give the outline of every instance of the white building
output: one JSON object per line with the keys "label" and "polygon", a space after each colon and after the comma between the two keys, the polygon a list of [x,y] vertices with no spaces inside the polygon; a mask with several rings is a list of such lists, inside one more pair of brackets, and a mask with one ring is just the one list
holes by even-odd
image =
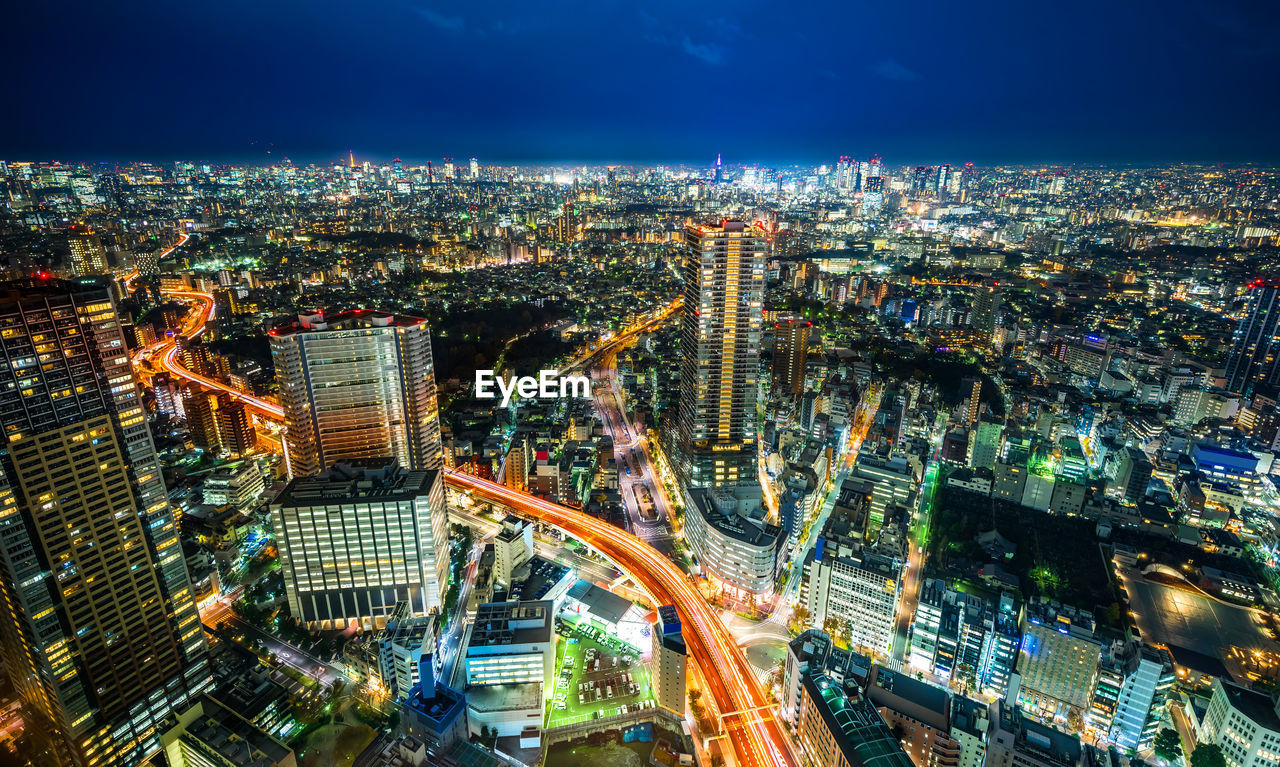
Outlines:
{"label": "white building", "polygon": [[1280,762],[1280,714],[1275,701],[1268,695],[1241,687],[1215,678],[1211,699],[1201,726],[1200,741],[1220,745],[1228,767],[1276,767]]}
{"label": "white building", "polygon": [[293,479],[270,506],[291,615],[326,628],[344,628],[352,623],[381,628],[398,602],[407,601],[416,616],[439,610],[449,573],[448,524],[441,473],[434,470],[404,470],[393,460],[363,465],[340,464],[318,476]]}
{"label": "white building", "polygon": [[780,527],[766,523],[760,486],[755,485],[709,488],[686,488],[684,495],[686,512],[684,534],[704,574],[713,579],[729,591],[741,596],[769,594],[772,590],[778,566],[778,558],[785,537]]}
{"label": "white building", "polygon": [[214,470],[205,480],[203,487],[203,503],[216,506],[232,505],[243,512],[251,511],[258,499],[265,491],[265,480],[256,463],[252,461],[246,461],[237,467],[224,467]]}

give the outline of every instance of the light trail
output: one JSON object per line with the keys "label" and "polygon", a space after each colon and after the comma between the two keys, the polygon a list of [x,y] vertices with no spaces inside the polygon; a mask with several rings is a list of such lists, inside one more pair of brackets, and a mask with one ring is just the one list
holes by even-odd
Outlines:
{"label": "light trail", "polygon": [[[558,528],[601,552],[632,578],[659,604],[673,604],[680,613],[687,647],[706,680],[717,710],[722,713],[722,724],[739,767],[794,767],[800,764],[755,673],[736,641],[688,576],[659,551],[632,534],[589,515],[462,472],[444,470],[445,484],[506,505]],[[284,410],[278,405],[238,391],[227,384],[186,370],[177,356],[176,340],[165,339],[149,347],[142,356],[157,360],[161,370],[242,399],[263,417],[282,422]],[[172,291],[167,294],[201,303],[181,329],[186,337],[198,337],[214,314],[213,296],[199,291]],[[577,365],[659,324],[679,307],[679,298],[656,317],[633,328],[582,358]]]}

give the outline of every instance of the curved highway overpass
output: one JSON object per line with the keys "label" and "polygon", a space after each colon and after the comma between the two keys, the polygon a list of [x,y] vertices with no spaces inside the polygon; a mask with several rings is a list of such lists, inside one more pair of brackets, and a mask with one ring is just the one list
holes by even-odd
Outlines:
{"label": "curved highway overpass", "polygon": [[[685,641],[707,684],[739,767],[791,767],[799,763],[755,672],[731,634],[700,593],[691,578],[657,550],[630,533],[584,513],[460,472],[445,470],[446,485],[507,506],[530,517],[552,525],[599,551],[637,582],[658,604],[673,604],[680,614]],[[183,369],[174,338],[165,338],[142,352],[138,358],[150,359],[152,367],[239,398],[261,416],[278,422],[284,417],[280,405],[235,390],[226,383]],[[211,294],[192,291],[175,291],[167,294],[199,302],[182,329],[183,336],[197,337],[214,313],[214,302]],[[644,322],[588,354],[588,359],[640,332],[651,329],[678,307],[678,300],[654,318]]]}

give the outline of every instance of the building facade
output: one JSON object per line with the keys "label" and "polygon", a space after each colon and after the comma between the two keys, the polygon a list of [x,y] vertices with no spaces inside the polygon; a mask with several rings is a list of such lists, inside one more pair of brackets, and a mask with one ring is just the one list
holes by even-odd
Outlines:
{"label": "building facade", "polygon": [[360,465],[340,464],[318,476],[296,478],[269,504],[291,615],[324,628],[344,628],[352,623],[381,628],[398,602],[408,602],[416,616],[440,609],[449,574],[448,523],[442,478],[437,470],[407,470],[390,459]]}
{"label": "building facade", "polygon": [[767,234],[762,227],[728,219],[716,225],[689,226],[685,232],[684,295],[681,318],[681,352],[677,474],[682,483],[695,488],[755,483],[757,462],[756,425],[757,380],[763,320]]}
{"label": "building facade", "polygon": [[0,642],[6,668],[24,706],[23,717],[42,765],[135,765],[158,744],[159,725],[167,715],[207,687],[211,678],[205,642],[170,506],[116,310],[106,289],[48,279],[0,284],[0,355],[0,425],[6,438],[0,454]]}
{"label": "building facade", "polygon": [[296,323],[270,330],[269,337],[286,425],[287,468],[291,477],[311,474],[340,461],[393,458],[409,469],[436,469],[442,465],[442,451],[430,331],[424,319],[369,310],[353,310],[326,317],[322,312],[300,315]]}

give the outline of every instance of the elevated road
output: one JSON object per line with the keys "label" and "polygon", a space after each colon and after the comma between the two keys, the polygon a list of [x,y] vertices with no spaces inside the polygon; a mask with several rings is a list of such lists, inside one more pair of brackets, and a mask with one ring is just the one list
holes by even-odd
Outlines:
{"label": "elevated road", "polygon": [[[631,578],[659,605],[674,604],[680,615],[684,637],[691,656],[701,669],[738,767],[794,767],[800,763],[755,672],[731,634],[695,586],[692,579],[656,549],[630,533],[584,513],[461,472],[445,470],[445,485],[506,506],[528,516],[555,526],[603,554]],[[150,366],[244,400],[259,416],[276,421],[284,420],[281,406],[236,390],[225,383],[185,370],[177,353],[176,338],[167,338],[142,351],[135,361],[150,360]],[[193,291],[177,291],[167,294],[199,303],[183,325],[182,335],[197,337],[215,313],[212,294]],[[655,328],[679,307],[678,299],[651,319],[636,325],[575,361],[570,369],[617,348],[636,334]]]}

